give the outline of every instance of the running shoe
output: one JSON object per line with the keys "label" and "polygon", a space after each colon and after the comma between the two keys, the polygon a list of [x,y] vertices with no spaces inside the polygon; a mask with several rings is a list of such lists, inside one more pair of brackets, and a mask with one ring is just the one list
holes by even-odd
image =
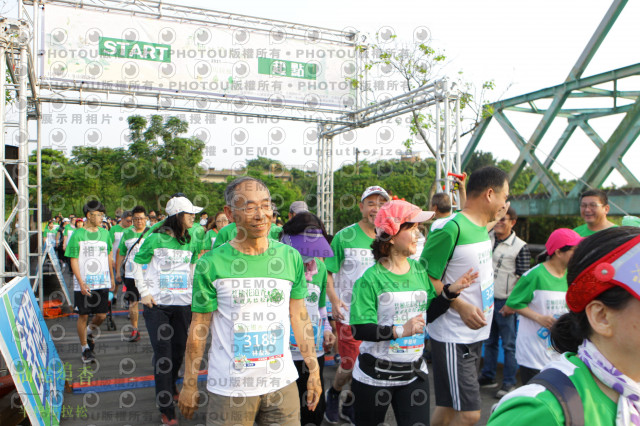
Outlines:
{"label": "running shoe", "polygon": [[162,425],[172,426],[177,425],[178,425],[178,422],[176,418],[170,419],[164,414],[162,414],[161,417]]}
{"label": "running shoe", "polygon": [[82,354],[81,358],[83,363],[87,364],[95,361],[95,357],[92,350],[90,348],[86,348],[82,353]]}
{"label": "running shoe", "polygon": [[338,393],[332,392],[332,387],[325,392],[326,398],[326,407],[324,415],[324,419],[328,422],[332,424],[337,424],[339,420],[339,404],[340,394]]}
{"label": "running shoe", "polygon": [[131,335],[128,340],[128,342],[137,342],[139,341],[141,337],[139,331],[135,329],[133,331],[132,329]]}
{"label": "running shoe", "polygon": [[341,404],[339,412],[339,417],[346,422],[348,422],[352,425],[355,425],[355,415],[353,394],[349,390],[346,395],[348,395],[344,402]]}
{"label": "running shoe", "polygon": [[479,386],[482,388],[494,388],[498,386],[497,380],[482,376],[478,379]]}
{"label": "running shoe", "polygon": [[95,348],[95,342],[93,337],[92,334],[87,333],[87,343],[89,347],[89,349],[93,352]]}

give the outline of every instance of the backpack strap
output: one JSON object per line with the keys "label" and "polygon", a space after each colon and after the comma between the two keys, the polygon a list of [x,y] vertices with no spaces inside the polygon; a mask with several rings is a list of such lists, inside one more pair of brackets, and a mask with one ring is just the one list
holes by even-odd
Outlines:
{"label": "backpack strap", "polygon": [[130,254],[134,247],[138,244],[148,231],[150,229],[149,227],[145,227],[145,229],[140,236],[127,252],[125,257],[121,265],[121,271],[120,271],[123,278],[124,278],[124,269]]}
{"label": "backpack strap", "polygon": [[568,376],[559,369],[549,368],[542,371],[531,379],[527,384],[538,384],[543,386],[554,395],[562,407],[565,419],[565,426],[583,426],[585,425],[583,404],[575,386]]}

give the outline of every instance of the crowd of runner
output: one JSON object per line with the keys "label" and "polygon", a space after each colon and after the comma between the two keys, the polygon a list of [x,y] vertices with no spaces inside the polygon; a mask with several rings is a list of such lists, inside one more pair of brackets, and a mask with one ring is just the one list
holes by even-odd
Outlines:
{"label": "crowd of runner", "polygon": [[[574,229],[553,230],[534,266],[528,246],[513,230],[519,217],[509,203],[509,177],[498,168],[486,167],[458,179],[459,206],[454,212],[447,194],[435,194],[427,212],[377,186],[366,187],[360,197],[361,220],[330,236],[303,200],[292,203],[285,223],[279,227],[270,191],[261,180],[244,176],[229,183],[224,193],[225,210],[209,215],[179,192],[168,201],[164,217],[139,205],[108,220],[103,204],[92,200],[84,206],[82,219],[72,215],[50,221],[42,237],[65,257],[73,275],[78,334],[84,363],[94,362],[95,335],[106,315],[108,303],[120,284],[129,310],[132,345],[148,336],[153,350],[156,401],[163,425],[178,424],[178,411],[188,420],[200,406],[206,405],[208,425],[317,425],[342,421],[364,426],[382,424],[391,405],[398,425],[475,425],[481,418],[481,388],[496,388],[496,405],[488,424],[570,424],[567,420],[590,419],[586,424],[640,425],[640,368],[635,360],[640,340],[640,228],[616,225],[607,219],[609,208],[606,192],[590,189],[580,197],[580,211],[585,223]],[[335,352],[338,368],[332,383],[323,382],[325,354]],[[202,360],[208,371],[205,395],[197,387]],[[500,347],[504,353],[502,383],[498,385],[496,373]],[[427,362],[432,362],[434,395],[430,395]],[[140,303],[147,332],[138,328]],[[180,390],[176,384],[184,361],[184,380]],[[430,398],[435,398],[435,410],[430,412]],[[518,368],[522,385],[516,388]]]}

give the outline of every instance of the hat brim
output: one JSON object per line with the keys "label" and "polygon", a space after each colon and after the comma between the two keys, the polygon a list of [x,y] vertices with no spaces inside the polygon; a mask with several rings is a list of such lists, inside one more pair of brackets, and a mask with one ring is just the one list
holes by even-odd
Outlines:
{"label": "hat brim", "polygon": [[390,195],[389,197],[388,193],[380,191],[373,191],[375,192],[367,193],[363,194],[363,195],[361,198],[361,202],[362,202],[367,198],[373,195],[379,195],[383,196],[388,202],[390,199]]}
{"label": "hat brim", "polygon": [[411,223],[420,223],[425,222],[429,220],[435,216],[435,212],[431,211],[420,211],[414,216],[410,219],[405,221]]}
{"label": "hat brim", "polygon": [[283,237],[282,242],[291,246],[300,252],[301,255],[311,257],[329,258],[334,256],[334,252],[329,244],[322,234],[317,234],[303,233],[295,235],[284,234]]}

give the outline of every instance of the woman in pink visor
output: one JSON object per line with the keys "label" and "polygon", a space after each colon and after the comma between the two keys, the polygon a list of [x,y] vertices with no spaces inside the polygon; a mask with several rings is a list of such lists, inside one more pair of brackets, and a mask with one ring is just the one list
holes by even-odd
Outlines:
{"label": "woman in pink visor", "polygon": [[422,357],[425,325],[435,319],[449,308],[450,301],[477,278],[478,274],[470,270],[453,284],[444,287],[442,293],[438,296],[422,264],[410,258],[416,251],[416,244],[419,237],[418,224],[428,220],[435,215],[403,200],[394,200],[387,203],[379,210],[375,219],[376,237],[372,245],[373,253],[376,263],[366,271],[354,286],[351,309],[351,324],[354,330],[354,339],[363,340],[353,373],[352,389],[355,399],[355,416],[357,425],[383,424],[389,405],[393,407],[398,426],[421,424],[429,422],[429,389],[426,365]]}

